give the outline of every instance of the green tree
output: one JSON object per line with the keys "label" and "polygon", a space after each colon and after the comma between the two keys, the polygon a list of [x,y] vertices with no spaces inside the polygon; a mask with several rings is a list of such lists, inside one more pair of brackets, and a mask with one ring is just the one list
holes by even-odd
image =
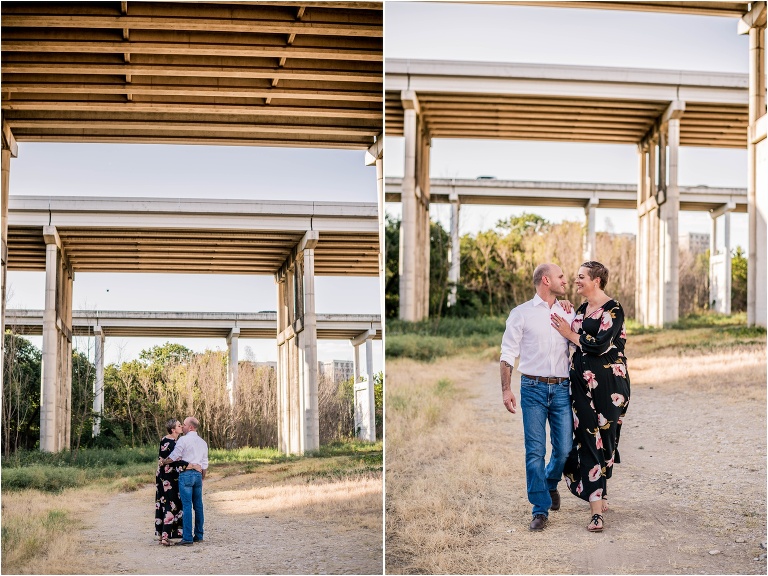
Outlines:
{"label": "green tree", "polygon": [[33,344],[23,337],[6,332],[4,338],[3,404],[2,425],[2,449],[5,456],[19,449],[33,449],[39,439],[40,401],[40,387],[42,354]]}
{"label": "green tree", "polygon": [[732,312],[742,312],[747,310],[747,260],[743,249],[739,246],[737,246],[732,257],[731,265],[732,273],[731,298],[732,298],[731,307]]}
{"label": "green tree", "polygon": [[164,366],[170,363],[179,363],[188,361],[194,356],[194,352],[190,349],[182,345],[169,342],[166,342],[165,344],[152,347],[148,350],[144,350],[140,352],[140,359],[146,363]]}

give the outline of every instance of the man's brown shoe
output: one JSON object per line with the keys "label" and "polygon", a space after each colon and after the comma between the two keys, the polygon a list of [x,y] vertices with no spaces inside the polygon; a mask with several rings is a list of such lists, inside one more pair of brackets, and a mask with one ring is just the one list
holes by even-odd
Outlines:
{"label": "man's brown shoe", "polygon": [[550,490],[550,494],[552,502],[550,509],[554,511],[559,510],[561,502],[559,493],[557,489],[553,490]]}
{"label": "man's brown shoe", "polygon": [[548,520],[546,516],[542,514],[538,514],[533,517],[531,524],[530,522],[529,531],[541,531],[547,526]]}

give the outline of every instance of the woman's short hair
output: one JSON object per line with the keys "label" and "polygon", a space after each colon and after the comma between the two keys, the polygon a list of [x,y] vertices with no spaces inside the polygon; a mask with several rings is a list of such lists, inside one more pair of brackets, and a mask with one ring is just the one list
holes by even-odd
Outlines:
{"label": "woman's short hair", "polygon": [[170,418],[172,419],[167,420],[166,425],[167,432],[170,433],[174,430],[176,426],[179,421],[174,418]]}
{"label": "woman's short hair", "polygon": [[608,281],[609,271],[604,265],[596,261],[587,261],[580,266],[586,268],[587,268],[590,279],[594,280],[596,278],[600,278],[600,288],[604,290]]}

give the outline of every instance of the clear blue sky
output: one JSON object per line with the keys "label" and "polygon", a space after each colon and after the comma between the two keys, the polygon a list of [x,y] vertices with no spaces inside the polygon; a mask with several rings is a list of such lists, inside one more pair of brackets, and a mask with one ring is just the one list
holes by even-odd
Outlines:
{"label": "clear blue sky", "polygon": [[[729,18],[634,12],[458,3],[387,2],[385,14],[386,58],[436,59],[649,68],[747,73],[748,69],[748,37],[736,35],[736,18]],[[636,183],[637,159],[634,145],[616,145],[483,140],[478,141],[434,139],[431,154],[431,177],[471,178],[488,174],[500,179],[587,182]],[[679,184],[746,188],[747,151],[685,147],[680,149]],[[460,233],[472,233],[493,227],[498,219],[531,210],[551,220],[585,220],[582,209],[463,206]],[[597,209],[597,231],[636,232],[637,218],[633,211]],[[385,173],[389,177],[403,175],[403,138],[387,138]],[[707,213],[680,212],[680,232],[710,232],[710,219]],[[747,246],[747,214],[733,214],[731,246]],[[432,205],[432,216],[448,226],[450,210],[447,206]],[[387,204],[388,214],[399,215],[399,205]]]}
{"label": "clear blue sky", "polygon": [[[377,202],[375,168],[364,166],[364,152],[281,148],[90,144],[50,144],[21,142],[18,156],[11,164],[11,194],[52,196],[69,195],[104,197],[154,197]],[[146,311],[200,311],[253,312],[276,309],[276,289],[272,276],[218,275],[107,274],[77,273],[74,285],[73,304],[75,308]],[[321,276],[316,279],[316,308],[319,313],[380,313],[378,278],[338,278]],[[8,308],[42,308],[44,304],[44,273],[8,272]],[[106,344],[106,362],[135,359],[143,348],[164,343],[167,339],[108,338]],[[318,355],[320,360],[352,359],[352,345],[342,341],[319,341]],[[252,349],[258,360],[276,360],[276,344],[272,341],[240,339],[240,357],[244,358],[246,345]],[[207,339],[174,339],[195,350],[226,348],[225,340]],[[381,342],[377,340],[374,344],[374,368],[379,371],[382,366]],[[33,338],[39,348],[42,338]],[[87,342],[77,342],[85,349]]]}

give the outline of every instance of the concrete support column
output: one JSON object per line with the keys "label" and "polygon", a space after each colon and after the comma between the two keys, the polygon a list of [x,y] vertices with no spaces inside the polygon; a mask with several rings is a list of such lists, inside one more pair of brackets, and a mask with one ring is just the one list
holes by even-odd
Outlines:
{"label": "concrete support column", "polygon": [[[660,233],[659,210],[656,205],[647,213],[648,223],[648,262],[647,279],[648,285],[647,306],[648,326],[660,326],[659,289],[660,280],[659,263],[659,239]],[[649,196],[656,198],[655,168],[656,164],[656,142],[650,144],[648,152],[648,159],[647,188]]]}
{"label": "concrete support column", "polygon": [[403,98],[404,112],[405,161],[401,192],[402,212],[399,249],[399,315],[400,319],[411,321],[418,320],[416,303],[417,295],[417,270],[418,260],[417,256],[418,220],[418,200],[416,190],[416,161],[418,138],[418,100],[413,96]]}
{"label": "concrete support column", "polygon": [[317,319],[315,309],[314,264],[314,249],[319,239],[318,231],[308,231],[283,264],[275,277],[278,287],[278,324],[277,328],[278,356],[277,376],[278,382],[278,440],[281,452],[301,454],[319,448],[318,370],[317,351]]}
{"label": "concrete support column", "polygon": [[385,249],[385,199],[384,184],[383,161],[384,137],[381,133],[376,139],[375,143],[367,150],[365,157],[365,162],[367,166],[375,165],[376,169],[379,228],[379,268],[381,308],[384,311],[386,254]]}
{"label": "concrete support column", "polygon": [[450,230],[451,245],[450,246],[450,265],[448,279],[450,286],[450,291],[448,297],[448,307],[455,306],[457,301],[457,289],[460,279],[460,241],[459,232],[460,210],[460,202],[458,194],[452,192],[450,196],[451,211]]}
{"label": "concrete support column", "polygon": [[95,355],[94,359],[95,365],[95,379],[93,393],[94,391],[93,409],[94,415],[92,431],[92,436],[96,437],[100,435],[100,427],[104,406],[104,357],[105,337],[101,326],[94,327],[95,345]]}
{"label": "concrete support column", "polygon": [[353,357],[353,383],[357,383],[360,379],[361,373],[360,367],[360,363],[359,344],[353,344],[353,350],[354,348]]}
{"label": "concrete support column", "polygon": [[234,406],[237,404],[238,384],[238,363],[239,359],[238,352],[239,338],[240,328],[234,326],[231,330],[227,338],[228,353],[227,376],[227,389],[229,397],[230,406]]}
{"label": "concrete support column", "polygon": [[4,379],[5,338],[4,340],[5,328],[6,288],[7,279],[6,274],[8,266],[8,251],[7,247],[8,237],[8,209],[10,189],[10,168],[11,158],[18,156],[18,149],[15,139],[6,123],[2,120],[2,149],[0,167],[1,176],[0,195],[0,414],[4,414],[2,406],[2,400],[4,396],[2,392]]}
{"label": "concrete support column", "polygon": [[[354,397],[355,427],[358,438],[370,441],[375,441],[375,395],[373,365],[372,340],[376,333],[374,329],[368,329],[349,341],[354,348]],[[364,342],[366,349],[366,367],[367,373],[365,379],[361,379],[359,349]]]}
{"label": "concrete support column", "polygon": [[585,214],[586,220],[584,244],[584,261],[596,260],[596,208],[599,202],[599,198],[591,198],[585,207]]}
{"label": "concrete support column", "polygon": [[419,116],[420,112],[418,100],[415,93],[411,91],[402,91],[401,98],[404,111],[405,163],[401,194],[402,212],[400,239],[400,260],[399,264],[400,286],[399,318],[409,321],[418,321],[428,316],[429,306],[430,227],[429,222],[429,155],[430,145],[428,133]]}
{"label": "concrete support column", "polygon": [[69,448],[70,443],[72,364],[72,285],[74,274],[61,248],[61,241],[54,226],[45,226],[43,232],[46,245],[46,285],[43,330],[40,443],[40,451],[53,452]]}
{"label": "concrete support column", "polygon": [[749,115],[748,146],[748,192],[749,238],[747,296],[747,321],[750,326],[758,325],[765,326],[768,313],[768,305],[765,287],[768,279],[768,260],[765,249],[768,232],[766,222],[768,218],[768,186],[764,173],[768,163],[766,159],[768,142],[764,139],[765,126],[762,130],[764,136],[758,141],[758,124],[761,119],[765,124],[766,106],[766,73],[765,50],[766,7],[764,2],[756,2],[749,13],[741,21],[749,20]]}
{"label": "concrete support column", "polygon": [[647,265],[648,261],[647,254],[647,229],[648,217],[644,210],[648,196],[646,185],[646,150],[642,145],[638,145],[638,177],[637,184],[638,232],[636,239],[636,258],[635,299],[635,319],[644,326],[647,321],[647,304],[648,284]]}
{"label": "concrete support column", "polygon": [[[731,314],[731,298],[732,276],[730,240],[730,214],[735,208],[735,203],[731,202],[710,213],[711,219],[710,256],[710,268],[709,272],[710,286],[709,302],[713,311],[725,314]],[[717,235],[717,219],[722,215],[724,222],[724,249],[721,253],[717,249],[718,240]]]}
{"label": "concrete support column", "polygon": [[668,123],[668,164],[666,190],[666,201],[662,208],[662,212],[664,220],[664,250],[661,254],[664,259],[663,272],[663,324],[678,322],[679,316],[679,220],[680,200],[678,182],[678,169],[680,122],[679,118],[671,118]]}
{"label": "concrete support column", "polygon": [[304,286],[303,303],[303,330],[301,334],[304,363],[303,367],[305,402],[305,438],[304,442],[305,450],[316,450],[320,448],[319,429],[318,370],[317,341],[317,321],[315,305],[315,286],[314,247],[317,241],[315,240],[311,247],[306,247],[303,251],[303,282]]}

